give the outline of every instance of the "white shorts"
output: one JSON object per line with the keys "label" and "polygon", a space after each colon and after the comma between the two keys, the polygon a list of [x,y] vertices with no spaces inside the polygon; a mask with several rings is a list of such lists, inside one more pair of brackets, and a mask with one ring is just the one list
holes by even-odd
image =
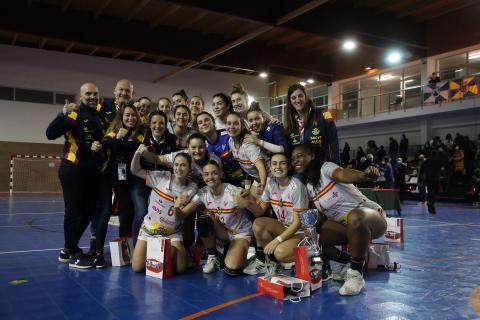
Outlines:
{"label": "white shorts", "polygon": [[247,240],[250,245],[250,243],[253,235],[251,229],[243,229],[245,230],[240,230],[236,232],[232,232],[231,230],[227,230],[228,236],[230,241],[234,240],[235,239],[243,239]]}
{"label": "white shorts", "polygon": [[[152,237],[157,236],[159,235],[154,235],[147,232],[144,227],[144,226],[143,222],[142,224],[139,231],[138,237],[137,239],[145,241],[147,241],[149,237]],[[171,241],[177,241],[182,242],[183,240],[183,235],[182,230],[178,231],[178,232],[165,236],[171,239]]]}

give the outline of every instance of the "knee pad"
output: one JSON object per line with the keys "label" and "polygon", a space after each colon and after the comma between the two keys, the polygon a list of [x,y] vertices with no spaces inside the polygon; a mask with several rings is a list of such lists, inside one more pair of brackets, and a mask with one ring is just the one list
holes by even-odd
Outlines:
{"label": "knee pad", "polygon": [[206,237],[211,236],[214,232],[214,224],[210,217],[206,215],[202,215],[197,218],[196,225],[199,237]]}
{"label": "knee pad", "polygon": [[243,268],[232,269],[225,266],[223,269],[224,273],[230,276],[235,276],[242,275],[243,273]]}

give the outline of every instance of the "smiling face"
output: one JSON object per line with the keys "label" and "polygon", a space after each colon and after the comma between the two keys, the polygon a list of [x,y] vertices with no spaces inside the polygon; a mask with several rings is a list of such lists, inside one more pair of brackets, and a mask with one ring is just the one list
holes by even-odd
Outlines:
{"label": "smiling face", "polygon": [[205,142],[201,139],[193,138],[192,140],[191,138],[187,147],[188,148],[188,152],[192,157],[194,161],[199,161],[205,159],[206,153],[206,147]]}
{"label": "smiling face", "polygon": [[296,111],[298,112],[302,111],[305,107],[306,103],[306,97],[303,91],[299,89],[296,89],[290,96],[290,100],[291,104]]}
{"label": "smiling face", "polygon": [[147,116],[150,111],[151,103],[151,101],[147,99],[141,99],[138,104],[138,112],[140,116]]}
{"label": "smiling face", "polygon": [[248,109],[248,101],[246,95],[243,95],[239,93],[233,93],[231,97],[233,108],[235,112],[237,112],[242,113],[247,111]]}
{"label": "smiling face", "polygon": [[199,113],[204,111],[204,108],[202,100],[198,97],[195,96],[190,99],[189,107],[192,115],[194,117],[199,114]]}
{"label": "smiling face", "polygon": [[212,119],[209,115],[205,114],[200,114],[196,119],[199,132],[203,134],[207,134],[212,132],[215,131],[215,125]]}
{"label": "smiling face", "polygon": [[98,88],[92,83],[86,83],[81,86],[80,91],[80,101],[91,108],[96,108],[97,105],[99,100]]}
{"label": "smiling face", "polygon": [[226,104],[222,97],[217,96],[213,98],[212,103],[212,107],[213,113],[215,117],[221,117],[228,112],[228,109]]}
{"label": "smiling face", "polygon": [[258,133],[262,130],[265,122],[262,112],[258,111],[249,111],[247,115],[247,120],[251,130]]}
{"label": "smiling face", "polygon": [[284,178],[288,176],[289,163],[286,155],[282,154],[276,154],[272,156],[271,161],[271,171],[272,175],[276,178]]}
{"label": "smiling face", "polygon": [[227,116],[226,124],[226,128],[227,134],[231,137],[236,137],[241,133],[242,129],[242,120],[238,115],[234,114],[231,114]]}
{"label": "smiling face", "polygon": [[123,114],[122,121],[125,128],[130,129],[134,128],[136,126],[137,122],[137,116],[135,110],[131,107],[126,107]]}
{"label": "smiling face", "polygon": [[183,107],[179,107],[175,109],[175,113],[174,116],[177,127],[178,126],[183,127],[188,125],[190,119],[189,115],[189,111],[186,106],[185,108],[183,105]]}
{"label": "smiling face", "polygon": [[208,164],[203,167],[202,175],[204,181],[209,188],[215,188],[219,186],[222,182],[222,177],[223,173],[219,167],[213,164]]}
{"label": "smiling face", "polygon": [[307,168],[310,163],[314,159],[314,155],[305,149],[301,147],[298,147],[293,150],[291,158],[292,165],[295,171],[296,172],[301,174],[305,172]]}
{"label": "smiling face", "polygon": [[130,102],[132,98],[134,93],[133,88],[133,86],[131,82],[127,80],[122,80],[118,81],[114,89],[115,101],[117,105],[121,106],[126,104]]}
{"label": "smiling face", "polygon": [[173,167],[173,171],[176,177],[179,178],[187,178],[187,177],[190,172],[190,165],[187,159],[183,156],[177,155],[174,160]]}
{"label": "smiling face", "polygon": [[180,95],[175,95],[171,97],[173,98],[172,99],[173,107],[176,107],[178,105],[187,105],[187,100],[186,102],[185,98]]}
{"label": "smiling face", "polygon": [[160,115],[153,115],[151,119],[149,125],[151,129],[152,133],[155,138],[159,139],[163,137],[165,131],[166,125],[165,117],[164,117]]}

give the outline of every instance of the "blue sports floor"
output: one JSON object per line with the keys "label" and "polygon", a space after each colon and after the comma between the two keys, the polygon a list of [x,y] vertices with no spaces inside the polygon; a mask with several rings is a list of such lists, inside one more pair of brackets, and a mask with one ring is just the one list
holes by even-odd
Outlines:
{"label": "blue sports floor", "polygon": [[[366,286],[359,296],[341,297],[338,293],[340,283],[330,281],[324,283],[323,287],[298,303],[284,302],[262,295],[256,295],[256,276],[229,278],[221,272],[205,275],[198,269],[191,269],[185,274],[164,281],[132,273],[129,267],[81,271],[73,269],[57,261],[58,250],[63,246],[63,202],[61,197],[0,197],[0,319],[222,319],[454,319],[480,319],[480,210],[470,205],[438,203],[436,216],[429,216],[426,209],[415,202],[404,202],[403,207],[406,239],[404,245],[390,245],[391,258],[403,265],[398,272],[370,271],[366,274]],[[113,237],[118,230],[112,226],[109,236]],[[87,246],[89,234],[82,241],[82,246]]]}

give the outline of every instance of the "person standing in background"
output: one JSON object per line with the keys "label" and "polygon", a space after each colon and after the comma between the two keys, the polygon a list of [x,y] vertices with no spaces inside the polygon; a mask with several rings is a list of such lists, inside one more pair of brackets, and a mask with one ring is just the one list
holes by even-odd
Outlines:
{"label": "person standing in background", "polygon": [[402,138],[400,142],[399,150],[400,156],[406,163],[408,155],[408,150],[409,144],[408,140],[405,135],[406,134],[402,134]]}

